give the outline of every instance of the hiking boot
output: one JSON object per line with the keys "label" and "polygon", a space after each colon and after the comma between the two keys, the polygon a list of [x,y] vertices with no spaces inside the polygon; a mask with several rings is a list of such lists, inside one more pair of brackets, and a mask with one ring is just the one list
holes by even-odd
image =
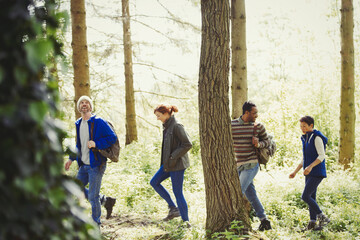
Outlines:
{"label": "hiking boot", "polygon": [[187,228],[191,228],[192,227],[189,221],[185,221],[178,227]]}
{"label": "hiking boot", "polygon": [[330,224],[330,219],[328,217],[327,218],[325,214],[321,213],[317,215],[317,219],[319,222],[319,228],[321,228],[321,229],[327,225],[329,222]]}
{"label": "hiking boot", "polygon": [[170,209],[168,214],[166,218],[162,219],[165,221],[168,221],[176,217],[179,217],[180,215],[179,209],[176,207],[169,207],[169,209]]}
{"label": "hiking boot", "polygon": [[107,212],[106,219],[109,219],[111,215],[113,210],[113,206],[114,206],[116,202],[116,198],[108,197],[106,197],[106,200],[104,206]]}
{"label": "hiking boot", "polygon": [[268,219],[264,219],[260,221],[262,222],[261,223],[259,227],[259,231],[269,230],[272,229],[270,221]]}
{"label": "hiking boot", "polygon": [[302,233],[303,232],[315,229],[316,227],[316,222],[312,221],[309,221],[309,222],[306,228],[302,229]]}

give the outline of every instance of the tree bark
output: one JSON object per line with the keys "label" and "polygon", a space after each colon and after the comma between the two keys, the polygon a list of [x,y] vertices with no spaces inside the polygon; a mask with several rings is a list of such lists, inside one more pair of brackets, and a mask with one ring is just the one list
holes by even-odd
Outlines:
{"label": "tree bark", "polygon": [[122,0],[122,8],[123,30],[124,56],[125,80],[126,116],[126,145],[134,141],[137,141],[137,130],[136,121],[135,102],[133,82],[133,77],[132,48],[130,24],[129,0]]}
{"label": "tree bark", "polygon": [[201,0],[202,24],[202,37],[199,76],[199,94],[200,134],[201,154],[205,181],[206,201],[207,215],[206,224],[206,228],[210,233],[223,231],[230,226],[233,220],[240,220],[246,228],[250,227],[249,220],[245,206],[245,200],[242,194],[234,156],[230,122],[229,103],[229,12],[229,1],[217,1]]}
{"label": "tree bark", "polygon": [[231,0],[231,50],[232,85],[232,119],[240,117],[242,113],[242,106],[244,102],[248,99],[247,88],[247,59],[246,36],[246,21],[245,0]]}
{"label": "tree bark", "polygon": [[86,32],[86,19],[85,0],[71,0],[71,9],[72,31],[72,41],[73,57],[72,62],[74,70],[74,82],[73,82],[75,93],[75,100],[74,98],[75,106],[75,113],[76,119],[80,117],[80,113],[78,112],[76,104],[78,99],[83,95],[86,95],[90,97],[90,90],[89,69],[88,52]]}
{"label": "tree bark", "polygon": [[355,89],[354,80],[354,49],[353,30],[354,26],[353,11],[353,0],[342,0],[341,15],[341,92],[340,115],[340,137],[339,158],[339,162],[344,166],[344,170],[350,167],[350,163],[354,161],[355,147],[355,98],[354,93]]}

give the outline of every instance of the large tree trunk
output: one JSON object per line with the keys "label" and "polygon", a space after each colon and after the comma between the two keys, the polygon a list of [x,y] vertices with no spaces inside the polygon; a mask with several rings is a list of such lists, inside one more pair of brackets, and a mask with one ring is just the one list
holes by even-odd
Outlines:
{"label": "large tree trunk", "polygon": [[353,30],[354,26],[353,13],[353,0],[342,0],[341,15],[341,92],[340,115],[340,137],[339,158],[339,162],[344,165],[344,169],[350,168],[350,163],[354,160],[355,140],[355,117],[354,76],[354,49]]}
{"label": "large tree trunk", "polygon": [[240,220],[244,224],[246,228],[250,227],[249,221],[242,194],[233,151],[233,146],[231,133],[229,107],[229,1],[217,1],[201,0],[202,24],[202,37],[199,76],[199,100],[201,153],[205,182],[207,215],[206,224],[206,228],[211,233],[225,230],[229,226],[233,220]]}
{"label": "large tree trunk", "polygon": [[133,67],[132,58],[132,48],[130,24],[129,0],[122,0],[123,32],[124,54],[125,81],[125,85],[126,111],[126,144],[129,144],[134,141],[137,141],[137,130],[136,121],[135,102],[133,82],[133,72],[132,65]]}
{"label": "large tree trunk", "polygon": [[88,53],[86,31],[86,17],[85,4],[84,0],[71,0],[71,9],[72,31],[72,38],[73,60],[72,62],[74,70],[74,83],[73,83],[75,91],[75,112],[76,118],[80,118],[80,114],[77,109],[76,104],[77,100],[83,95],[86,95],[90,97],[90,91],[89,68]]}
{"label": "large tree trunk", "polygon": [[231,49],[232,57],[231,55],[232,73],[232,119],[238,118],[242,113],[242,104],[246,101],[248,97],[247,92],[247,59],[246,36],[246,21],[245,0],[231,0]]}

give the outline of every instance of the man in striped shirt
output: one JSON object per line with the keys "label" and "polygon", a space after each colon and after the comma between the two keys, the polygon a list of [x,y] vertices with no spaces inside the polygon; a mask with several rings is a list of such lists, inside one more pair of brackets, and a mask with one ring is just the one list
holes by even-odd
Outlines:
{"label": "man in striped shirt", "polygon": [[256,193],[255,187],[253,183],[254,178],[258,172],[259,168],[258,159],[254,148],[263,148],[269,146],[270,142],[264,126],[260,123],[256,123],[256,128],[254,128],[256,119],[258,116],[258,111],[256,106],[253,102],[248,101],[243,104],[243,115],[238,119],[234,119],[231,123],[234,149],[241,186],[242,192],[247,198],[251,204],[261,222],[259,229],[260,231],[272,229],[270,222],[267,218],[263,207]]}

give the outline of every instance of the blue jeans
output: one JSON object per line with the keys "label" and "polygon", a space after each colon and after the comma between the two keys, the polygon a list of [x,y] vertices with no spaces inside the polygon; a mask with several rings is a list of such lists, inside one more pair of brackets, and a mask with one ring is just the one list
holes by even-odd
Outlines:
{"label": "blue jeans", "polygon": [[310,220],[316,220],[316,216],[322,212],[319,207],[316,201],[316,196],[317,188],[323,179],[324,178],[319,177],[307,176],[305,178],[305,187],[302,196],[302,200],[308,204],[309,208],[310,216]]}
{"label": "blue jeans", "polygon": [[241,186],[242,192],[246,197],[249,201],[254,209],[258,218],[261,220],[267,217],[266,216],[266,215],[263,207],[257,195],[254,184],[253,185],[253,180],[258,172],[259,170],[259,164],[257,164],[254,168],[248,169],[243,170],[238,172]]}
{"label": "blue jeans", "polygon": [[183,221],[189,221],[188,214],[188,207],[185,199],[183,193],[183,184],[185,168],[184,170],[169,172],[165,172],[162,165],[155,175],[153,177],[150,182],[151,185],[154,189],[167,203],[169,207],[176,207],[176,206],[167,190],[161,185],[161,182],[170,177],[171,177],[173,192],[175,196],[181,216]]}
{"label": "blue jeans", "polygon": [[[100,194],[101,183],[106,167],[106,163],[101,166],[96,167],[92,168],[88,165],[82,165],[79,170],[77,174],[77,178],[81,181],[84,187],[85,197],[89,200],[92,208],[92,217],[95,222],[100,225],[101,223],[100,219],[101,215],[101,203],[105,200],[105,196],[101,195]],[[85,188],[88,184],[89,184],[89,188]]]}

